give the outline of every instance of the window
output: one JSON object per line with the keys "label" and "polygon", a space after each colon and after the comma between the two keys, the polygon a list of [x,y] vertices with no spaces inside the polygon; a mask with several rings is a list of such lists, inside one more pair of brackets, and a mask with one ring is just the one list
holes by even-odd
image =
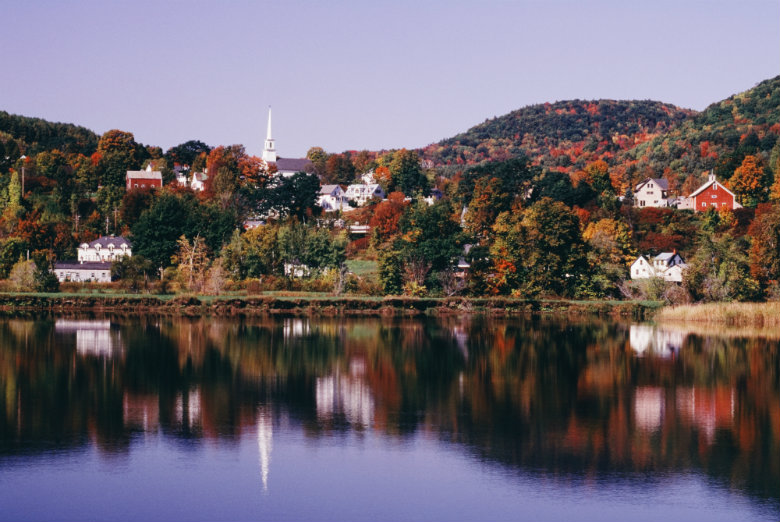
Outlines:
{"label": "window", "polygon": [[712,200],[713,199],[717,199],[718,196],[716,194],[712,194],[714,195],[711,195]]}
{"label": "window", "polygon": [[707,203],[706,202],[702,202],[702,207],[706,207],[707,205]]}

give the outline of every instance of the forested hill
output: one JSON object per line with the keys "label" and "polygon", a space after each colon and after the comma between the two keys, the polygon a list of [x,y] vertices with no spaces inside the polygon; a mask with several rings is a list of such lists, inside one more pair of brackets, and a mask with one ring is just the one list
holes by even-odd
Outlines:
{"label": "forested hill", "polygon": [[780,76],[762,82],[753,88],[711,105],[703,111],[667,132],[618,155],[612,163],[617,168],[626,170],[625,178],[634,179],[647,175],[663,175],[669,178],[672,186],[678,185],[682,192],[688,192],[701,181],[701,173],[713,168],[720,179],[729,179],[747,155],[760,155],[767,166],[771,169],[777,168],[780,150],[776,147],[780,133]]}
{"label": "forested hill", "polygon": [[[99,136],[87,128],[65,123],[55,123],[42,119],[9,114],[4,111],[0,111],[0,144],[20,149],[27,155],[33,155],[43,151],[59,150],[64,153],[72,153],[89,155],[96,151]],[[14,144],[8,144],[11,140]]]}
{"label": "forested hill", "polygon": [[598,159],[610,160],[617,154],[674,128],[695,116],[695,112],[655,101],[573,100],[529,106],[486,121],[463,133],[424,148],[421,155],[436,165],[467,165],[490,161],[498,161],[525,154],[537,165],[563,172],[573,172]]}

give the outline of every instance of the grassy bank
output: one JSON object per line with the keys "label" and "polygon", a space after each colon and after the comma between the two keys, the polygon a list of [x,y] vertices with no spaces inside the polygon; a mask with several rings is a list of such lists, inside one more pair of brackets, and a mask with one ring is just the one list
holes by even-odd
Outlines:
{"label": "grassy bank", "polygon": [[160,296],[129,294],[76,294],[6,293],[0,294],[0,310],[9,313],[25,311],[76,312],[128,312],[188,315],[252,316],[259,315],[319,315],[412,316],[481,313],[500,316],[534,313],[571,314],[590,314],[643,319],[652,315],[660,306],[658,302],[542,300],[506,298],[416,298],[392,296],[386,297],[345,297],[322,295],[297,295],[286,291],[283,295],[241,296]]}
{"label": "grassy bank", "polygon": [[670,323],[694,323],[702,325],[706,324],[758,328],[780,328],[780,302],[769,302],[767,303],[713,303],[675,306],[662,308],[655,317],[659,322]]}

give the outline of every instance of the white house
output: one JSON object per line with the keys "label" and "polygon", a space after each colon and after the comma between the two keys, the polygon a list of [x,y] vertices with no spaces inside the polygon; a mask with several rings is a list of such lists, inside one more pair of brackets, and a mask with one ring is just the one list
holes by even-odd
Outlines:
{"label": "white house", "polygon": [[637,185],[634,192],[634,196],[635,206],[640,207],[664,207],[668,206],[668,181],[661,178],[647,178]]}
{"label": "white house", "polygon": [[347,199],[354,202],[359,206],[363,205],[374,198],[383,199],[387,196],[379,184],[373,183],[375,184],[353,184],[349,185],[345,194]]}
{"label": "white house", "polygon": [[98,282],[111,282],[111,263],[123,257],[132,255],[132,245],[128,240],[122,237],[105,236],[88,243],[83,243],[77,248],[78,256],[78,261],[55,262],[54,272],[60,282],[70,281],[75,282],[93,281]]}
{"label": "white house", "polygon": [[683,272],[687,266],[682,257],[675,251],[659,254],[650,260],[640,255],[632,264],[630,268],[631,279],[646,279],[654,277],[662,278],[666,281],[675,282],[682,282]]}
{"label": "white house", "polygon": [[349,205],[344,191],[341,186],[337,185],[323,185],[320,190],[318,197],[317,204],[326,212],[331,212],[348,209]]}
{"label": "white house", "polygon": [[185,166],[176,165],[173,169],[175,175],[176,181],[178,185],[184,187],[188,186],[188,180],[187,173],[190,168]]}
{"label": "white house", "polygon": [[89,243],[82,243],[78,248],[78,262],[111,262],[125,256],[132,256],[132,245],[128,240],[120,236],[103,236]]}
{"label": "white house", "polygon": [[60,282],[64,282],[68,281],[75,282],[85,282],[89,281],[98,282],[111,282],[111,263],[103,262],[87,262],[83,263],[71,262],[56,262],[54,272]]}

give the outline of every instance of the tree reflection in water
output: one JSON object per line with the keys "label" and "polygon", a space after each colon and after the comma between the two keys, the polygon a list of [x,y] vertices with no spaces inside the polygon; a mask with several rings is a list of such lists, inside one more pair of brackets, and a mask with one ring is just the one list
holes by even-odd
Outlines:
{"label": "tree reflection in water", "polygon": [[0,320],[0,466],[3,456],[69,450],[94,444],[109,456],[130,452],[134,438],[155,433],[195,448],[204,439],[234,444],[242,434],[257,434],[262,484],[267,487],[273,440],[280,422],[300,430],[308,437],[335,437],[372,431],[400,439],[420,431],[459,445],[482,458],[518,470],[534,470],[549,476],[659,475],[666,472],[694,470],[772,503],[780,503],[780,398],[778,341],[760,337],[718,337],[596,320],[451,318],[437,320],[268,318],[238,320],[141,317],[49,318]]}

